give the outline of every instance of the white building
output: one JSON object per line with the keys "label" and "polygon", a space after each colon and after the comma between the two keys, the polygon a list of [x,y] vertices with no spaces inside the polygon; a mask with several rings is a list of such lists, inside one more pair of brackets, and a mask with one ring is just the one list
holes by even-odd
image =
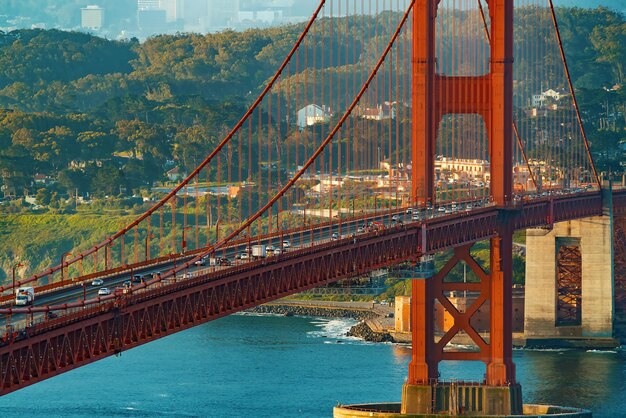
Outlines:
{"label": "white building", "polygon": [[374,108],[364,108],[360,107],[356,109],[356,113],[355,114],[365,119],[381,121],[379,120],[395,119],[395,108],[394,110],[395,103],[386,102],[385,101],[383,105],[379,105]]}
{"label": "white building", "polygon": [[542,107],[544,102],[545,102],[545,97],[542,95],[544,94],[534,94],[532,97],[532,107],[538,108],[536,107]]}
{"label": "white building", "polygon": [[555,101],[559,101],[560,99],[569,95],[569,92],[565,89],[559,89],[555,90],[553,89],[549,89],[539,94],[534,94],[532,97],[532,107],[543,107],[548,99]]}
{"label": "white building", "polygon": [[81,9],[81,26],[82,28],[96,31],[101,29],[104,25],[104,9],[96,5],[89,5],[86,7]]}
{"label": "white building", "polygon": [[564,89],[560,89],[556,90],[552,89],[548,89],[542,93],[543,96],[547,98],[551,98],[557,101],[564,97],[568,95],[568,92]]}
{"label": "white building", "polygon": [[310,104],[297,111],[297,126],[302,129],[308,126],[329,121],[332,115],[329,108],[328,110],[325,106],[319,106],[315,104]]}
{"label": "white building", "polygon": [[480,180],[485,181],[489,181],[490,177],[489,168],[489,162],[485,160],[475,159],[457,159],[440,156],[435,161],[435,172],[438,173],[440,178],[444,177],[448,180],[473,181]]}

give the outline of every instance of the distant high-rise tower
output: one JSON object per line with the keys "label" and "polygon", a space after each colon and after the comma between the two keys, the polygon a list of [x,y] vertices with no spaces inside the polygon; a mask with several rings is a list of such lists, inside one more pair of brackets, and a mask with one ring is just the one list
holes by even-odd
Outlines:
{"label": "distant high-rise tower", "polygon": [[166,11],[166,18],[167,22],[174,22],[178,20],[183,18],[183,0],[160,0],[160,8]]}
{"label": "distant high-rise tower", "polygon": [[138,11],[147,10],[154,10],[162,8],[160,6],[161,0],[137,0],[137,7]]}
{"label": "distant high-rise tower", "polygon": [[208,14],[208,7],[209,1],[212,5],[213,0],[183,0],[182,7],[183,17],[185,21],[185,25],[198,25],[201,18],[205,18]]}
{"label": "distant high-rise tower", "polygon": [[230,23],[234,23],[238,17],[238,13],[240,9],[239,4],[239,0],[211,0],[209,3],[208,14],[207,12],[209,26],[214,27],[225,27]]}
{"label": "distant high-rise tower", "polygon": [[99,30],[103,27],[104,23],[104,9],[96,5],[90,5],[84,8],[81,8],[81,27],[85,29],[95,30]]}

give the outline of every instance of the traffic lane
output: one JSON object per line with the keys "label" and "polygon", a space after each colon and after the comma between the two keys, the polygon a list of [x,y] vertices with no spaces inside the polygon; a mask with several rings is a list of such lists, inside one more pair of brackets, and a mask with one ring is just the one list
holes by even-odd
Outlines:
{"label": "traffic lane", "polygon": [[[108,287],[113,289],[121,285],[128,280],[132,280],[132,276],[127,272],[111,278],[104,278],[102,286],[90,286],[90,282],[86,284],[84,290],[82,285],[78,285],[67,289],[63,289],[59,292],[48,293],[40,296],[35,295],[35,306],[43,307],[51,305],[58,305],[69,302],[79,301],[83,299],[89,299],[97,296],[98,290],[102,287]],[[372,217],[366,219],[339,221],[335,223],[313,230],[313,240],[311,240],[311,234],[307,232],[288,234],[287,236],[292,242],[292,246],[297,247],[314,244],[319,241],[326,241],[331,237],[333,232],[356,233],[359,225],[369,220],[382,221],[393,216],[395,214],[403,213],[405,209],[399,209],[394,211],[377,214]],[[227,247],[222,251],[228,259],[233,258],[237,253],[245,251],[247,244],[241,244],[234,247]],[[142,275],[154,273],[163,273],[175,267],[178,260],[173,260],[169,265],[161,266],[157,269],[151,270],[143,270]],[[279,237],[273,237],[257,241],[266,245],[271,244]],[[197,270],[197,266],[190,266],[189,270],[193,271]],[[183,275],[179,272],[179,278]]]}

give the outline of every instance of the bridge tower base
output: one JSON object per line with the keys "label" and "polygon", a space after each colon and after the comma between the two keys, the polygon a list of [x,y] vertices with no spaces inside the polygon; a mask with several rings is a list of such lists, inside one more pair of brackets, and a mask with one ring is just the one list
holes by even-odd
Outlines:
{"label": "bridge tower base", "polygon": [[401,408],[401,413],[407,415],[419,415],[435,413],[446,413],[458,416],[481,414],[495,416],[522,415],[522,392],[520,384],[514,384],[507,386],[490,386],[459,382],[448,382],[444,383],[436,382],[429,385],[417,385],[405,384],[403,388]]}
{"label": "bridge tower base", "polygon": [[[356,418],[367,417],[390,418],[438,418],[442,417],[441,413],[429,413],[407,414],[400,412],[401,403],[387,403],[383,404],[373,404],[341,405],[334,408],[333,414],[334,418]],[[524,404],[522,415],[507,415],[497,414],[495,415],[472,412],[453,414],[445,414],[444,417],[457,417],[470,416],[474,418],[483,418],[526,417],[547,418],[549,417],[554,418],[558,417],[565,418],[592,418],[592,413],[586,410],[574,408],[546,405]]]}

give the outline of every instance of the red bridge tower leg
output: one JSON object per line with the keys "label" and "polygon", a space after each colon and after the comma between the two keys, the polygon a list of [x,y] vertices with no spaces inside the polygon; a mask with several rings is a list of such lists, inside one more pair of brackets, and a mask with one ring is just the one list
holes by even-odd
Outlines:
{"label": "red bridge tower leg", "polygon": [[[458,395],[445,395],[457,391],[438,382],[438,363],[442,360],[482,360],[486,365],[485,379],[474,399],[481,398],[470,409],[488,414],[521,414],[521,390],[515,379],[515,367],[512,360],[512,231],[506,210],[502,209],[497,236],[491,239],[490,252],[490,272],[484,272],[471,258],[468,246],[457,249],[452,260],[434,277],[413,280],[412,301],[412,333],[413,351],[409,369],[408,381],[403,390],[402,412],[416,414],[450,410],[452,400]],[[435,201],[434,176],[434,151],[439,122],[445,114],[472,113],[481,115],[486,126],[489,144],[491,183],[491,196],[497,205],[507,207],[512,198],[512,74],[513,52],[513,0],[488,0],[491,27],[490,72],[479,76],[449,76],[437,74],[435,64],[435,24],[439,0],[416,0],[413,14],[412,102],[412,202],[417,205]],[[444,282],[443,278],[461,259],[469,264],[481,281],[464,288],[480,292],[479,302],[465,313],[458,312],[447,300],[443,292],[452,290],[453,284]],[[444,335],[438,343],[434,342],[434,303],[437,299],[454,317],[453,329]],[[460,329],[466,331],[480,349],[479,353],[447,353],[442,349]],[[487,344],[470,325],[471,316],[484,303],[490,306],[490,340]],[[450,396],[447,402],[441,399]]]}

